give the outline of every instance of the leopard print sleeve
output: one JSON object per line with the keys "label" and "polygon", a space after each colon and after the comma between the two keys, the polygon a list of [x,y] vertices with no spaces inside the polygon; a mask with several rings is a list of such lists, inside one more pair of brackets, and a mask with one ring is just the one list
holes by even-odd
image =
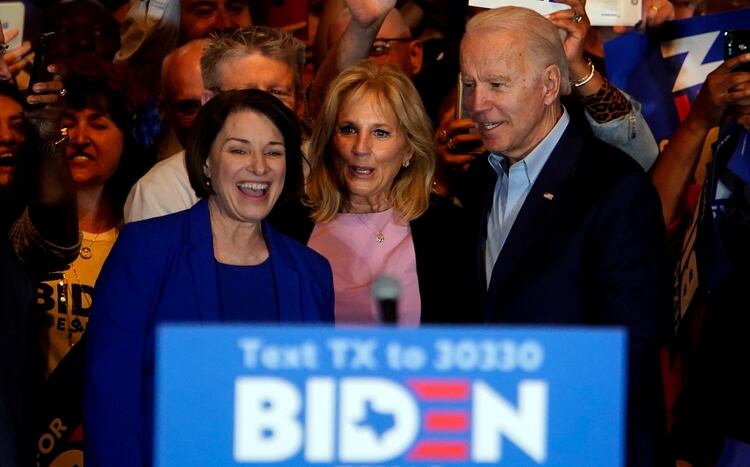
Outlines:
{"label": "leopard print sleeve", "polygon": [[605,123],[627,115],[631,112],[632,108],[631,104],[620,90],[611,84],[605,77],[601,88],[594,94],[587,96],[580,96],[581,101],[593,119],[599,123]]}

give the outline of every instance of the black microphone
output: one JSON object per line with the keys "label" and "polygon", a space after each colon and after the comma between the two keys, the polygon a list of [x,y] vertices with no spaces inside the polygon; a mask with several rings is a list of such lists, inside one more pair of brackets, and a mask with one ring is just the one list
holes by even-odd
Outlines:
{"label": "black microphone", "polygon": [[397,323],[397,313],[398,301],[401,291],[401,287],[398,281],[392,277],[383,275],[377,278],[373,283],[371,287],[371,291],[372,295],[378,303],[381,315],[382,322],[388,324],[393,324]]}

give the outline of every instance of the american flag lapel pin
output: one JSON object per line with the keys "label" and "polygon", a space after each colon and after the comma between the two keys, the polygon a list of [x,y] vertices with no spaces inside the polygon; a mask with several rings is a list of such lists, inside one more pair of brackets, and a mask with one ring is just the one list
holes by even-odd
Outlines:
{"label": "american flag lapel pin", "polygon": [[553,194],[549,192],[545,192],[543,195],[544,198],[550,201],[554,199],[554,194]]}

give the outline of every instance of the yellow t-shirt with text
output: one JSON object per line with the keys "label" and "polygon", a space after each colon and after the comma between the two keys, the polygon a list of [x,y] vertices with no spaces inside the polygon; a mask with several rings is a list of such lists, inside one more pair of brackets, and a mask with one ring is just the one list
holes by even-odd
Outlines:
{"label": "yellow t-shirt with text", "polygon": [[36,316],[41,318],[40,341],[42,354],[46,361],[46,376],[49,376],[71,347],[78,342],[86,328],[91,309],[94,286],[106,258],[111,250],[117,236],[117,229],[113,229],[97,234],[82,232],[81,252],[66,270],[51,273],[44,281],[37,284],[36,303]]}

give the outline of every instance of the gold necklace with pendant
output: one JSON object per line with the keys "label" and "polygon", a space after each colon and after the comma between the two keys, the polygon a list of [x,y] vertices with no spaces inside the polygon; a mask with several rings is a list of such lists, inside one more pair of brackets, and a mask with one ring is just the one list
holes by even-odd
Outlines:
{"label": "gold necklace with pendant", "polygon": [[101,232],[95,235],[93,239],[90,243],[89,246],[83,246],[83,242],[82,240],[82,245],[79,251],[79,254],[82,259],[89,259],[93,256],[93,252],[92,248],[94,244],[97,240]]}
{"label": "gold necklace with pendant", "polygon": [[389,219],[381,228],[372,228],[371,224],[368,221],[366,216],[374,213],[361,214],[363,213],[354,213],[357,220],[369,230],[375,233],[376,242],[380,244],[384,243],[385,238],[383,232],[388,223]]}

